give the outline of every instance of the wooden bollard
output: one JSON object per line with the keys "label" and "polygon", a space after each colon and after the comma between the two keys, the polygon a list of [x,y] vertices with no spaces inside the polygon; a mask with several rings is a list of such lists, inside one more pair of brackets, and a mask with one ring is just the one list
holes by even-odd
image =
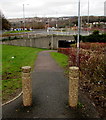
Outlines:
{"label": "wooden bollard", "polygon": [[31,106],[32,104],[32,84],[30,72],[31,72],[31,67],[29,66],[24,66],[26,67],[22,67],[22,84],[23,98],[23,105],[26,106]]}
{"label": "wooden bollard", "polygon": [[79,68],[77,67],[73,67],[75,66],[69,68],[69,106],[72,107],[77,107],[78,99],[78,89],[79,75]]}

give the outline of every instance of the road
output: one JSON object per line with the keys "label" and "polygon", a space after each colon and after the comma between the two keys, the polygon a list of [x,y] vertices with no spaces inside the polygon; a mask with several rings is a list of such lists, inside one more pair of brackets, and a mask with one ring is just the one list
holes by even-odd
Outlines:
{"label": "road", "polygon": [[[77,35],[77,31],[68,31],[64,32],[60,31],[48,31],[47,33],[47,30],[35,30],[29,33],[34,34],[46,34],[50,35],[54,34],[59,35]],[[89,35],[88,31],[81,31],[81,35]]]}
{"label": "road", "polygon": [[[77,35],[77,31],[73,30],[69,31],[62,32],[64,31],[48,31],[48,33],[46,29],[37,29],[35,30],[34,30],[30,32],[22,32],[16,34],[18,34],[28,33],[29,34],[41,34],[50,35],[54,34],[59,35]],[[89,35],[88,32],[89,31],[81,31],[81,35]],[[11,34],[15,34],[17,33],[11,33]]]}

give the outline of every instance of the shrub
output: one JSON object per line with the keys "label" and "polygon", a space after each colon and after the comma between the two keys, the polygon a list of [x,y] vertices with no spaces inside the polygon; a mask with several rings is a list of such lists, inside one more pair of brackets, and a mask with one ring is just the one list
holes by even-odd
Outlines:
{"label": "shrub", "polygon": [[[106,43],[80,43],[80,47],[81,47],[79,54],[80,67],[79,65],[82,74],[82,78],[90,82],[91,83],[97,83],[101,82],[102,83],[106,83],[106,81],[104,81],[106,78],[106,66],[105,68],[106,64],[105,60],[106,58],[105,54],[106,52]],[[77,49],[75,48],[69,48],[71,49],[64,48],[66,49],[62,48],[58,50],[60,52],[69,56],[69,66],[75,66],[76,64],[76,55]]]}
{"label": "shrub", "polygon": [[[106,34],[101,34],[100,36],[99,31],[95,30],[91,35],[87,36],[81,36],[80,34],[80,42],[82,39],[82,42],[95,42],[106,43]],[[74,35],[75,40],[77,43],[77,35]]]}
{"label": "shrub", "polygon": [[[106,51],[106,43],[80,43],[80,50],[79,55],[80,67],[79,65],[82,75],[82,79],[87,80],[87,82],[95,84],[95,83],[97,84],[98,82],[98,84],[102,83],[106,84],[106,80],[105,82],[106,76],[105,77],[106,73],[106,61],[105,63],[106,57],[105,55]],[[59,49],[58,51],[69,56],[69,66],[75,66],[76,64],[76,54],[77,50],[74,46],[74,48],[67,49],[66,47],[65,49],[63,48]]]}
{"label": "shrub", "polygon": [[94,30],[93,33],[93,35],[99,35],[99,31],[98,30]]}
{"label": "shrub", "polygon": [[[73,35],[76,43],[77,43],[77,35]],[[81,41],[83,36],[80,35],[79,38],[80,42]]]}
{"label": "shrub", "polygon": [[[106,55],[105,57],[106,49],[106,43],[80,43],[80,50],[79,57],[80,65],[79,63],[80,71],[81,71],[79,85],[80,83],[80,89],[81,89],[88,94],[91,99],[92,99],[96,106],[100,109],[100,108],[104,111],[105,111],[106,95],[106,63]],[[60,48],[59,52],[66,54],[69,56],[69,66],[75,66],[76,64],[76,50],[78,50],[74,47],[75,48],[65,49]],[[70,52],[67,51],[69,50]]]}
{"label": "shrub", "polygon": [[88,42],[84,43],[80,43],[80,48],[88,50],[96,51],[101,52],[105,52],[106,50],[106,43],[93,43]]}

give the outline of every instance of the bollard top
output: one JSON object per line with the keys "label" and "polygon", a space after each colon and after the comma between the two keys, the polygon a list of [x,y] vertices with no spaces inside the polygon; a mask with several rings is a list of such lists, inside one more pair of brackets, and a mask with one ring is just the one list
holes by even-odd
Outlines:
{"label": "bollard top", "polygon": [[73,66],[71,67],[69,67],[69,76],[73,78],[78,78],[79,76],[79,67]]}
{"label": "bollard top", "polygon": [[31,66],[24,66],[23,68],[22,66],[22,71],[25,73],[29,73],[31,70]]}
{"label": "bollard top", "polygon": [[79,70],[79,67],[73,66],[68,68],[71,70]]}

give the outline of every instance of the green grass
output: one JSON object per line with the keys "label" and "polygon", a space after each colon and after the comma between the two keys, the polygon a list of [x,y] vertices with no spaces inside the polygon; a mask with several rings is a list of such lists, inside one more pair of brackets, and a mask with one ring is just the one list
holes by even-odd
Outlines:
{"label": "green grass", "polygon": [[21,88],[21,67],[24,66],[31,66],[33,68],[35,61],[35,60],[37,57],[38,52],[42,51],[43,49],[32,48],[28,47],[21,47],[15,46],[3,45],[2,48],[2,54],[3,52],[2,57],[2,84],[3,96],[3,100],[5,100],[9,98],[7,97],[16,92],[16,90]]}
{"label": "green grass", "polygon": [[8,31],[3,34],[15,33],[27,32],[31,32],[27,30],[23,30],[21,31]]}
{"label": "green grass", "polygon": [[61,67],[66,68],[68,65],[68,56],[65,55],[60,53],[53,52],[49,53],[51,54],[52,58],[56,59],[55,60]]}

